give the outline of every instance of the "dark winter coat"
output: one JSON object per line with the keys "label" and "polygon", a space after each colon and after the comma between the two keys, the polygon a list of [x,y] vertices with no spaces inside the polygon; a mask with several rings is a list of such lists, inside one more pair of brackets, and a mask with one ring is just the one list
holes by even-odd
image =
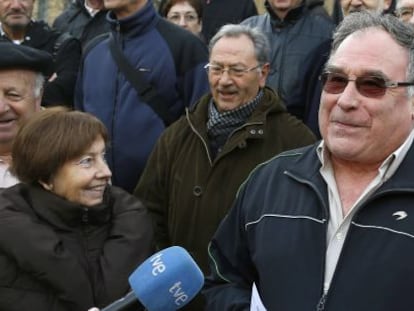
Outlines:
{"label": "dark winter coat", "polygon": [[152,227],[146,210],[140,202],[120,189],[109,187],[103,204],[88,208],[68,201],[38,186],[30,186],[23,183],[0,191],[0,311],[30,311],[34,310],[61,311],[85,311],[94,306],[103,307],[126,294],[129,288],[127,278],[134,269],[152,253]]}
{"label": "dark winter coat", "polygon": [[[411,147],[395,174],[365,200],[353,216],[327,295],[323,294],[329,211],[328,187],[320,173],[321,163],[316,152],[317,144],[309,147],[284,153],[255,169],[239,191],[236,203],[217,231],[209,249],[210,261],[213,273],[207,280],[205,293],[209,302],[206,310],[212,311],[233,310],[249,310],[252,283],[256,282],[260,296],[267,310],[300,311],[304,310],[347,311],[387,311],[391,310],[406,311],[414,310],[414,297],[412,293],[414,286],[414,216],[414,181],[412,174],[414,166],[414,146]],[[408,217],[399,220],[396,215],[404,212]]]}
{"label": "dark winter coat", "polygon": [[106,18],[107,10],[100,10],[93,18],[86,9],[84,5],[84,0],[77,0],[70,3],[68,8],[61,13],[55,20],[53,24],[53,27],[62,32],[69,32],[71,35],[80,40],[83,48],[90,40],[101,34],[109,32],[110,26]]}
{"label": "dark winter coat", "polygon": [[302,5],[289,11],[285,19],[281,20],[273,11],[266,1],[267,13],[249,18],[242,23],[262,30],[267,36],[271,45],[270,66],[270,71],[267,81],[267,85],[273,88],[283,99],[289,112],[296,116],[312,129],[315,134],[319,135],[318,122],[318,113],[321,90],[321,86],[318,79],[324,65],[329,55],[334,25],[332,21],[324,11],[322,6],[308,3]]}

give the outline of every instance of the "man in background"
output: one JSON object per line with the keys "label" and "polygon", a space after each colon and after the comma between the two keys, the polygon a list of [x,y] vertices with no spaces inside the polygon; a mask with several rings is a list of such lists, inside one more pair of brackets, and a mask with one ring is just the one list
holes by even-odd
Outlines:
{"label": "man in background", "polygon": [[332,35],[334,28],[334,23],[323,8],[323,2],[317,1],[291,0],[267,0],[265,4],[267,13],[246,19],[242,24],[261,29],[267,36],[271,44],[270,69],[266,84],[277,92],[285,104],[288,111],[304,122],[315,134],[319,137],[318,120],[318,111],[321,91],[321,87],[318,78],[329,53]]}
{"label": "man in background", "polygon": [[83,49],[90,40],[101,34],[109,32],[110,26],[106,19],[107,10],[104,7],[103,0],[75,0],[70,3],[69,7],[62,12],[55,20],[53,23],[54,28],[61,32],[67,32],[81,41]]}
{"label": "man in background", "polygon": [[0,2],[0,41],[5,41],[28,46],[50,53],[53,57],[54,71],[47,79],[42,100],[44,106],[58,105],[73,106],[73,96],[79,63],[81,55],[81,50],[79,41],[65,33],[63,34],[53,30],[43,21],[33,21],[32,19],[34,0],[5,0]]}
{"label": "man in background", "polygon": [[12,160],[11,155],[12,144],[21,122],[28,118],[36,112],[40,110],[44,81],[44,76],[48,76],[53,69],[51,67],[52,59],[51,55],[45,52],[21,45],[17,45],[10,43],[0,42],[0,188],[8,187],[18,183],[17,178],[10,172],[9,167]]}
{"label": "man in background", "polygon": [[[107,160],[112,172],[112,183],[130,192],[134,190],[150,153],[156,141],[164,129],[183,114],[185,108],[195,103],[208,89],[207,75],[203,67],[207,63],[208,57],[207,48],[201,40],[189,32],[159,17],[151,0],[120,0],[116,1],[104,0],[104,5],[109,11],[108,18],[111,28],[111,35],[99,42],[85,54],[77,84],[75,105],[77,109],[92,113],[102,121],[108,129],[111,140],[111,147],[107,153]],[[136,83],[132,82],[138,77],[140,81]]]}
{"label": "man in background", "polygon": [[[186,116],[173,124],[162,134],[155,147],[135,192],[136,196],[142,200],[152,215],[155,223],[157,248],[161,249],[174,245],[180,245],[188,250],[206,275],[208,274],[208,261],[207,246],[215,230],[230,208],[238,188],[255,166],[281,152],[313,143],[315,139],[311,131],[300,121],[288,113],[279,97],[270,88],[264,87],[269,70],[269,44],[265,35],[259,31],[242,25],[227,25],[222,27],[210,42],[210,61],[207,67],[211,93],[203,96],[194,108],[186,111]],[[197,300],[184,310],[204,310],[201,300]]]}
{"label": "man in background", "polygon": [[397,0],[396,3],[396,10],[395,12],[397,17],[404,22],[414,25],[414,0]]}

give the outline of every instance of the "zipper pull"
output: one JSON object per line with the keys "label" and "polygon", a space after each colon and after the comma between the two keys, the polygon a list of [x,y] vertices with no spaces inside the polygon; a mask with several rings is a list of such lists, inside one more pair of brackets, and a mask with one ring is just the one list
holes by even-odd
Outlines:
{"label": "zipper pull", "polygon": [[327,295],[325,292],[321,297],[317,305],[317,307],[316,311],[323,311],[325,309],[325,305],[327,297]]}

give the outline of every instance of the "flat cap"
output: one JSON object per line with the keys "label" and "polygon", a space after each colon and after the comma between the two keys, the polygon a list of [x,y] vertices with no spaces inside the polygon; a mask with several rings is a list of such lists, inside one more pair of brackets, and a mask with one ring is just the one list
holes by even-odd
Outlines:
{"label": "flat cap", "polygon": [[47,52],[37,49],[26,46],[16,44],[9,42],[0,42],[0,69],[10,69],[14,68],[32,70],[36,72],[41,72],[46,76],[50,76],[53,72],[53,62],[52,55]]}

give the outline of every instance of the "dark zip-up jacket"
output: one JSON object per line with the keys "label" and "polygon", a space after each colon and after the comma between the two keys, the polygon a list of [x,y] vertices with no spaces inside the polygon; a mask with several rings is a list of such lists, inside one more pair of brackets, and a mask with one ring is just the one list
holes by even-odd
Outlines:
{"label": "dark zip-up jacket", "polygon": [[[91,113],[99,118],[107,127],[111,137],[111,147],[107,154],[108,163],[113,173],[112,180],[113,184],[132,192],[136,185],[149,155],[159,136],[165,128],[164,122],[147,103],[143,102],[137,92],[119,71],[108,46],[108,38],[100,42],[85,55],[81,71],[77,83],[75,105],[77,109]],[[156,12],[151,1],[133,15],[118,21],[111,11],[107,14],[114,35],[120,43],[122,51],[131,64],[153,85],[160,97],[164,99],[166,108],[172,120],[178,119],[184,112],[185,107],[192,106],[208,89],[208,81],[204,66],[208,60],[208,52],[203,42],[191,33],[162,19]]]}
{"label": "dark zip-up jacket", "polygon": [[[305,310],[326,311],[387,311],[391,310],[408,311],[414,309],[414,297],[411,292],[414,287],[414,216],[414,180],[411,175],[414,165],[414,146],[412,146],[395,174],[371,195],[354,215],[340,255],[328,293],[323,296],[325,258],[327,246],[326,237],[329,218],[327,186],[319,171],[321,167],[315,145],[284,153],[255,169],[240,189],[235,205],[217,231],[209,248],[210,262],[213,273],[207,280],[204,292],[208,302],[207,310],[249,310],[252,283],[256,282],[262,300],[267,310],[301,311]],[[407,217],[398,220],[400,213],[406,213]]]}
{"label": "dark zip-up jacket", "polygon": [[[81,57],[81,46],[79,41],[75,38],[51,29],[44,21],[33,21],[28,24],[22,45],[26,45],[50,53],[53,57],[53,69],[57,76],[53,81],[46,82],[42,99],[42,106],[63,105],[73,107],[73,102],[74,92],[78,69]],[[0,41],[12,41],[4,34],[0,36]]]}
{"label": "dark zip-up jacket", "polygon": [[187,111],[186,115],[165,131],[158,141],[150,158],[135,193],[144,202],[154,219],[156,226],[156,242],[160,248],[175,245],[181,245],[191,253],[204,272],[208,272],[207,255],[207,245],[221,220],[229,210],[239,186],[253,168],[260,163],[283,151],[310,144],[316,141],[309,129],[301,122],[287,113],[281,101],[271,89],[265,89],[263,97],[256,109],[246,123],[234,131],[216,158],[212,158],[209,146],[206,124],[208,119],[208,104],[211,99],[211,95],[204,96],[193,110]]}
{"label": "dark zip-up jacket", "polygon": [[323,7],[317,3],[309,2],[289,11],[285,19],[281,20],[272,10],[270,6],[266,1],[267,13],[249,18],[242,23],[262,30],[268,37],[271,47],[271,66],[269,75],[266,84],[279,93],[289,112],[296,116],[312,129],[315,134],[319,135],[318,122],[318,115],[321,87],[318,78],[329,54],[334,25],[326,13],[322,13]]}
{"label": "dark zip-up jacket", "polygon": [[38,186],[20,184],[0,191],[0,311],[85,311],[94,306],[103,307],[125,295],[129,291],[128,277],[141,262],[151,255],[153,250],[152,229],[148,214],[141,202],[121,189],[108,187],[104,204],[88,207],[70,202]]}
{"label": "dark zip-up jacket", "polygon": [[90,40],[101,34],[109,32],[110,29],[110,25],[106,19],[107,10],[101,10],[92,17],[86,9],[84,5],[85,0],[78,0],[71,2],[68,8],[57,17],[53,23],[53,27],[62,32],[69,32],[73,36],[80,40],[83,48]]}
{"label": "dark zip-up jacket", "polygon": [[222,26],[229,23],[237,24],[250,17],[258,14],[254,0],[202,0],[203,10],[203,15],[202,19],[203,21],[202,34],[208,43],[220,28]]}

